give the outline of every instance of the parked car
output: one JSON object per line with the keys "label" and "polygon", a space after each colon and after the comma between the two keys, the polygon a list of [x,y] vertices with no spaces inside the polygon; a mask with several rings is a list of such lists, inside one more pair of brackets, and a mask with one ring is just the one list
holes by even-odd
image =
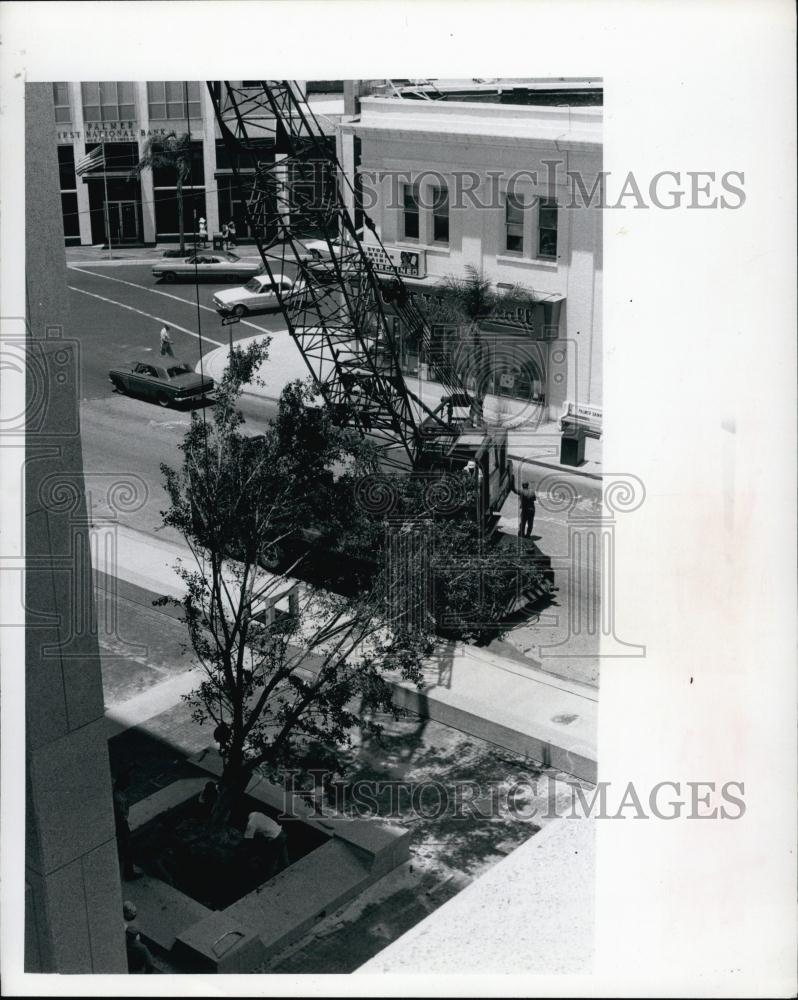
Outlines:
{"label": "parked car", "polygon": [[274,284],[269,276],[261,274],[253,277],[243,286],[215,293],[212,300],[215,309],[222,315],[232,314],[240,317],[255,311],[277,308],[279,303],[275,290],[275,285],[279,286],[281,298],[293,297],[301,292],[304,287],[303,282],[296,282],[283,274],[274,274]]}
{"label": "parked car", "polygon": [[188,364],[171,359],[168,363],[136,362],[109,369],[108,377],[115,390],[121,393],[141,396],[154,401],[164,407],[177,403],[204,397],[213,391],[215,384],[211,377],[198,375]]}
{"label": "parked car", "polygon": [[152,268],[153,276],[167,282],[172,282],[179,278],[192,278],[196,275],[201,278],[211,278],[217,280],[242,280],[257,273],[261,266],[260,260],[245,261],[233,252],[215,250],[199,252],[180,259],[168,259],[155,263]]}

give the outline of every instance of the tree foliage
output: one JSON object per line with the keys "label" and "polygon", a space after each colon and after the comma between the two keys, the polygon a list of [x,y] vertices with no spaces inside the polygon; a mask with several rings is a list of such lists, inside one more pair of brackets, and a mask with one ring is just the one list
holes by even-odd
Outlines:
{"label": "tree foliage", "polygon": [[449,360],[463,385],[467,386],[472,394],[472,421],[477,426],[484,424],[484,400],[489,390],[492,375],[490,359],[481,325],[497,312],[516,307],[531,307],[535,302],[533,290],[520,285],[498,289],[474,265],[465,265],[465,277],[447,276],[444,281],[442,294],[436,298],[431,308],[430,320],[435,323],[456,324],[459,328],[457,343]]}
{"label": "tree foliage", "polygon": [[[408,623],[402,609],[388,599],[384,574],[376,574],[368,588],[349,596],[299,585],[291,574],[297,563],[275,572],[268,571],[285,540],[317,524],[329,533],[331,512],[352,508],[352,484],[362,472],[367,457],[358,441],[332,423],[325,409],[313,407],[313,392],[298,382],[285,387],[277,415],[261,436],[247,437],[237,403],[243,384],[253,381],[268,352],[268,343],[256,341],[245,351],[235,348],[219,388],[212,418],[195,413],[181,447],[183,458],[180,469],[161,466],[170,503],[162,520],[182,533],[194,557],[177,568],[186,588],[182,606],[191,649],[204,674],[201,684],[188,697],[196,721],[214,725],[224,763],[216,818],[223,818],[258,766],[279,769],[302,765],[318,747],[345,747],[355,722],[369,728],[370,709],[390,709],[390,677],[419,681],[422,654],[428,649],[428,634],[423,622]],[[329,470],[338,464],[338,477]]]}
{"label": "tree foliage", "polygon": [[132,172],[132,176],[140,176],[144,169],[166,169],[175,173],[180,247],[181,252],[185,253],[185,235],[183,193],[184,185],[191,179],[192,155],[190,136],[186,133],[179,135],[173,131],[165,136],[158,138],[152,137],[147,140],[138,163]]}

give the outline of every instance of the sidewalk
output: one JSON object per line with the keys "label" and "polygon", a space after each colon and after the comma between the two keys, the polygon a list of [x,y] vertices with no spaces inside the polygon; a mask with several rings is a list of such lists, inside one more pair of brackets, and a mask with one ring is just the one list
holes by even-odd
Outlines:
{"label": "sidewalk", "polygon": [[[591,782],[596,782],[597,691],[585,686],[555,677],[537,668],[486,650],[459,643],[443,644],[427,662],[423,690],[400,680],[394,684],[396,703],[420,715],[502,747],[514,753]],[[190,566],[193,557],[188,549],[120,525],[116,527],[116,558],[112,576],[95,564],[95,584],[101,591],[115,589],[117,596],[152,609],[152,601],[163,595],[181,597],[184,585],[172,567],[180,557]],[[144,722],[150,705],[164,711],[164,696],[178,704],[189,680],[185,678],[140,699],[142,703],[109,721],[115,727]],[[158,609],[167,615],[181,614],[167,607]]]}
{"label": "sidewalk", "polygon": [[[579,467],[563,465],[559,462],[560,439],[561,435],[557,421],[540,422],[524,401],[488,396],[485,401],[486,418],[496,420],[508,428],[508,456],[517,462],[526,462],[556,471],[601,480],[600,442],[588,440],[585,463]],[[309,370],[295,342],[286,329],[272,332],[268,360],[259,373],[265,385],[247,385],[244,394],[276,401],[284,385],[291,381],[308,378]],[[440,383],[413,378],[410,387],[431,410],[437,407],[446,391]],[[218,381],[222,375],[228,360],[228,347],[219,347],[207,353],[202,360],[203,372]],[[235,347],[244,348],[261,337],[238,339]]]}

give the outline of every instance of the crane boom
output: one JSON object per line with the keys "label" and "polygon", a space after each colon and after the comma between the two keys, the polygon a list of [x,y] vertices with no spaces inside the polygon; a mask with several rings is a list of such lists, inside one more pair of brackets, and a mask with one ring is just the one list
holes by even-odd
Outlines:
{"label": "crane boom", "polygon": [[[282,264],[295,264],[300,278],[298,289],[286,294],[275,281],[275,292],[288,329],[325,400],[343,422],[355,427],[377,446],[381,463],[402,468],[418,466],[427,433],[447,434],[447,424],[409,390],[401,371],[398,347],[384,304],[387,297],[396,303],[396,312],[435,362],[435,347],[428,324],[411,299],[399,273],[385,249],[372,221],[364,215],[369,245],[382,251],[381,260],[389,262],[389,295],[381,283],[343,196],[341,185],[350,183],[314,114],[292,81],[260,81],[257,86],[237,86],[225,81],[207,83],[216,118],[250,228],[262,259],[264,271],[272,280]],[[452,393],[465,392],[455,376],[441,363],[445,387]],[[316,261],[307,253],[309,237],[325,246]]]}

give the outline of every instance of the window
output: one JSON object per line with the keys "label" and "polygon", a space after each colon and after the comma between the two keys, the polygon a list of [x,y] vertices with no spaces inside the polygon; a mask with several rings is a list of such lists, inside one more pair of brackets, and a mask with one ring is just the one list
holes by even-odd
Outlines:
{"label": "window", "polygon": [[508,193],[506,203],[506,250],[511,253],[523,254],[524,201],[522,196]]}
{"label": "window", "polygon": [[449,212],[448,191],[446,187],[436,187],[431,188],[433,203],[433,242],[449,244]]}
{"label": "window", "polygon": [[74,149],[72,145],[58,145],[59,182],[61,191],[76,190],[75,166],[74,155]]}
{"label": "window", "polygon": [[77,193],[61,192],[62,214],[65,238],[71,240],[80,237],[77,197]]}
{"label": "window", "polygon": [[149,115],[151,120],[188,119],[201,119],[201,98],[200,83],[196,81],[161,81],[147,83]]}
{"label": "window", "polygon": [[318,93],[343,93],[344,89],[344,80],[323,80],[319,81],[306,81],[306,90],[307,94]]}
{"label": "window", "polygon": [[69,95],[69,87],[67,83],[53,83],[53,96],[55,111],[55,121],[58,123],[69,123],[72,119]]}
{"label": "window", "polygon": [[98,148],[102,147],[104,157],[104,161],[99,163],[98,166],[88,171],[88,175],[97,174],[102,175],[103,171],[128,173],[138,164],[138,147],[136,143],[120,143],[107,142],[103,143],[87,143],[85,148],[87,154]]}
{"label": "window", "polygon": [[415,185],[405,185],[403,191],[403,235],[404,239],[415,240],[419,240],[419,189],[417,184]]}
{"label": "window", "polygon": [[558,211],[556,201],[550,200],[541,200],[539,207],[538,230],[538,256],[545,258],[556,258],[557,252],[557,237]]}
{"label": "window", "polygon": [[84,118],[85,122],[105,122],[135,119],[135,84],[130,82],[81,83]]}

